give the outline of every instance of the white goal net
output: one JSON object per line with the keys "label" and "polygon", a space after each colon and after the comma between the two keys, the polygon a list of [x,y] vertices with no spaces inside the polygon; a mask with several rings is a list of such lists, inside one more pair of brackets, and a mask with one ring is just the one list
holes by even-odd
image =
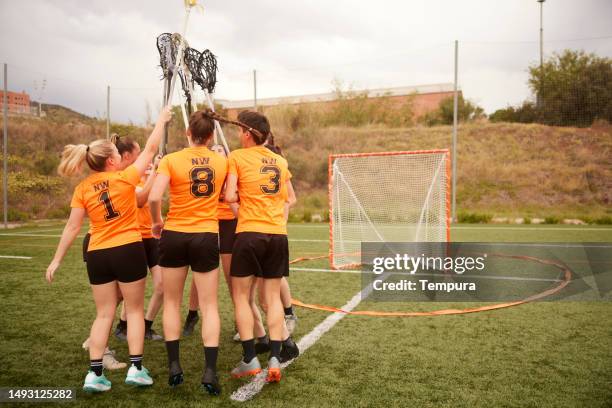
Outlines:
{"label": "white goal net", "polygon": [[360,265],[361,242],[444,242],[449,240],[450,207],[449,203],[450,163],[448,150],[374,153],[331,155],[329,159],[330,241],[330,263],[333,268],[343,268]]}

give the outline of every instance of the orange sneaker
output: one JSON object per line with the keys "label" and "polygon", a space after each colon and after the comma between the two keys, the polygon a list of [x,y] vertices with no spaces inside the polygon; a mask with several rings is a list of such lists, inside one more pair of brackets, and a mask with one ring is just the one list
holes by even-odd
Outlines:
{"label": "orange sneaker", "polygon": [[240,378],[248,376],[252,376],[256,375],[262,371],[260,363],[257,357],[254,357],[250,362],[246,363],[242,359],[240,362],[231,372],[231,376],[234,378]]}
{"label": "orange sneaker", "polygon": [[266,382],[271,383],[276,383],[280,382],[281,378],[281,369],[279,360],[275,357],[271,357],[268,363],[267,375]]}

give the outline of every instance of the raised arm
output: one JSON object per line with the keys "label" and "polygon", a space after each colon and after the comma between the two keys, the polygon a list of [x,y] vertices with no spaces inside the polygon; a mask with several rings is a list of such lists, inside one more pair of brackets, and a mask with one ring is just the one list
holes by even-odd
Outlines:
{"label": "raised arm", "polygon": [[171,120],[172,116],[172,110],[168,107],[164,107],[161,112],[156,124],[143,149],[133,165],[136,167],[140,175],[144,174],[147,167],[157,152],[164,133],[165,124]]}
{"label": "raised arm", "polygon": [[152,235],[156,238],[160,239],[163,226],[163,221],[161,213],[161,204],[164,192],[165,192],[169,184],[170,180],[169,176],[162,174],[157,174],[148,198],[152,220]]}
{"label": "raised arm", "polygon": [[66,253],[81,229],[82,223],[86,213],[85,209],[81,208],[72,208],[69,218],[64,229],[54,257],[47,269],[46,274],[46,279],[50,284],[53,280],[55,271],[58,269]]}
{"label": "raised arm", "polygon": [[161,160],[161,156],[156,156],[153,164],[148,175],[144,185],[142,188],[137,188],[136,191],[137,207],[140,208],[144,207],[147,204],[149,195],[155,179],[156,174],[156,170],[160,160]]}

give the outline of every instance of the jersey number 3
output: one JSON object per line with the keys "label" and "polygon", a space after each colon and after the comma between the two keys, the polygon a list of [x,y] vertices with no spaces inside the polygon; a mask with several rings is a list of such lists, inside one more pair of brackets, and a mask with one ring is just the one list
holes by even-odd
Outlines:
{"label": "jersey number 3", "polygon": [[260,174],[270,174],[269,185],[260,185],[261,191],[265,194],[271,195],[279,192],[280,188],[280,180],[281,174],[280,170],[278,166],[272,165],[266,165],[260,168]]}
{"label": "jersey number 3", "polygon": [[109,221],[114,219],[120,216],[120,213],[115,210],[112,203],[108,190],[105,190],[100,193],[99,198],[98,197],[99,202],[103,204],[105,208],[106,214],[104,215],[105,221]]}
{"label": "jersey number 3", "polygon": [[191,188],[191,194],[195,197],[210,197],[214,191],[214,170],[209,167],[195,167],[190,170]]}

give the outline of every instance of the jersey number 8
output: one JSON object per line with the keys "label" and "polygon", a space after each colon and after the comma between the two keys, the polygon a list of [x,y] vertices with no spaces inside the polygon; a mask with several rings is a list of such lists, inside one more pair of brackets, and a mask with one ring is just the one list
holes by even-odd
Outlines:
{"label": "jersey number 8", "polygon": [[191,186],[191,194],[195,197],[210,197],[214,191],[214,171],[212,168],[203,166],[201,167],[196,167],[192,168],[190,172]]}

